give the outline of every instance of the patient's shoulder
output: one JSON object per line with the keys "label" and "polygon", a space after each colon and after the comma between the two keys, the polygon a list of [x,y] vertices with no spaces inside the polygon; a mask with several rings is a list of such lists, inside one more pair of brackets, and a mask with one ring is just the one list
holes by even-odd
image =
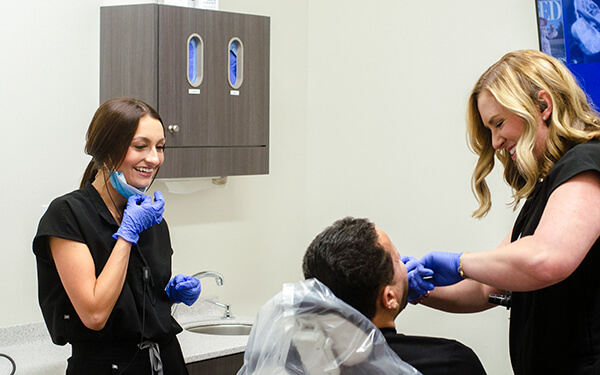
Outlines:
{"label": "patient's shoulder", "polygon": [[471,348],[456,340],[436,337],[418,336],[405,335],[386,330],[382,330],[389,346],[404,360],[420,371],[424,374],[484,374],[486,373],[479,359],[475,353]]}

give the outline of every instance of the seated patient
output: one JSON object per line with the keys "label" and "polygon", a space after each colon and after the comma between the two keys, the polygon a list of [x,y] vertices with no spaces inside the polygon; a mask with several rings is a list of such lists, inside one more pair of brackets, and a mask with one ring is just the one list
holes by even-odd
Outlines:
{"label": "seated patient", "polygon": [[308,247],[303,260],[303,272],[306,279],[315,278],[324,284],[339,298],[356,309],[369,319],[381,330],[388,344],[400,357],[425,375],[434,374],[485,374],[485,370],[475,353],[468,347],[454,340],[398,334],[395,329],[395,317],[406,307],[408,289],[407,272],[398,252],[386,233],[367,220],[348,217],[337,221],[317,236]]}

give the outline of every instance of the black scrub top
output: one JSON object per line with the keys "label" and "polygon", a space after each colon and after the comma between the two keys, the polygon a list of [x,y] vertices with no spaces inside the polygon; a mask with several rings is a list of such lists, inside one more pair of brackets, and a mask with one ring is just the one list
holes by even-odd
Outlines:
{"label": "black scrub top", "polygon": [[[531,292],[513,292],[510,325],[510,351],[512,364],[515,375],[530,374],[600,374],[600,239],[596,241],[581,264],[568,278],[552,286]],[[578,174],[588,171],[600,172],[600,141],[591,141],[572,148],[557,162],[548,175],[536,188],[521,210],[513,228],[512,241],[533,234],[538,225],[550,195],[559,186]],[[570,256],[569,249],[564,249],[565,258]],[[600,218],[588,218],[592,220],[600,220]]]}
{"label": "black scrub top", "polygon": [[[104,328],[99,331],[91,330],[84,326],[74,309],[61,282],[48,245],[48,237],[53,236],[86,244],[92,256],[96,271],[96,277],[100,274],[111,253],[116,241],[112,237],[119,227],[95,188],[89,182],[83,189],[77,190],[56,199],[52,202],[40,221],[33,243],[33,251],[36,256],[38,273],[39,301],[46,325],[55,344],[62,345],[75,342],[105,341],[140,342],[142,332],[145,339],[160,343],[169,340],[182,329],[170,314],[170,301],[164,289],[171,278],[171,263],[172,251],[168,227],[164,220],[140,233],[138,245],[132,247],[125,283],[114,308]],[[148,267],[151,277],[144,282],[143,267]]]}
{"label": "black scrub top", "polygon": [[407,336],[402,334],[398,334],[394,328],[380,328],[389,346],[397,353],[400,358],[414,367],[425,375],[451,375],[456,374],[483,375],[487,374],[479,359],[472,349],[457,341],[443,338],[418,336]]}

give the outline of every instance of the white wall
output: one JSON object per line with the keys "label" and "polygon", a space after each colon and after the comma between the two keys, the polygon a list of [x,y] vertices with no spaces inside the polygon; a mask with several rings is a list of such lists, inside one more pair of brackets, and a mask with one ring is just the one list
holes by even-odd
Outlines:
{"label": "white wall", "polygon": [[1,301],[0,322],[2,326],[41,320],[37,300],[36,268],[31,246],[43,205],[48,204],[53,198],[76,188],[88,160],[83,153],[85,130],[98,103],[99,73],[99,18],[98,3],[94,1],[11,1],[3,2],[0,14],[0,45],[2,56],[0,63],[1,86],[0,93],[1,124],[4,144],[0,151],[1,171],[0,200],[2,200],[0,262]]}
{"label": "white wall", "polygon": [[[301,1],[281,0],[220,0],[220,9],[271,16],[271,170],[268,176],[231,177],[226,189],[212,189],[186,195],[166,193],[167,209],[165,216],[171,228],[175,272],[219,271],[226,277],[223,288],[203,282],[204,293],[231,303],[234,314],[253,315],[265,301],[280,290],[282,283],[301,279],[300,263],[305,247],[319,230],[346,215],[371,218],[390,235],[401,253],[420,256],[430,250],[479,251],[495,247],[509,231],[515,214],[504,206],[511,195],[496,172],[491,181],[495,209],[481,222],[469,217],[476,206],[468,185],[475,158],[466,150],[464,117],[467,94],[479,75],[508,50],[537,47],[535,1],[464,0],[456,9],[446,1],[383,0],[368,2],[352,0]],[[99,6],[133,1],[32,0],[27,2],[7,2],[0,13],[1,79],[0,104],[4,142],[0,194],[3,210],[0,273],[1,291],[0,327],[42,320],[37,303],[35,260],[30,247],[42,206],[55,197],[76,188],[88,158],[83,153],[85,131],[98,102]],[[472,315],[451,315],[411,305],[397,318],[398,329],[406,333],[455,337],[475,349],[490,374],[511,374],[507,351],[508,314],[503,309]],[[166,191],[165,183],[157,182],[154,188]]]}

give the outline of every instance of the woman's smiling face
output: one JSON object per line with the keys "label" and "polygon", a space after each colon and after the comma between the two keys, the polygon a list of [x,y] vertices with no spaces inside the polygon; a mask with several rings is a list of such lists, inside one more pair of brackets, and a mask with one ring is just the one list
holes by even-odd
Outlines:
{"label": "woman's smiling face", "polygon": [[145,116],[140,118],[136,132],[132,140],[125,157],[118,169],[118,171],[123,173],[128,184],[137,188],[144,188],[150,185],[157,170],[164,161],[164,148],[165,144],[164,131],[161,122],[149,116]]}
{"label": "woman's smiling face", "polygon": [[[480,94],[477,101],[479,113],[483,123],[491,132],[492,146],[497,150],[506,149],[509,153],[512,160],[516,160],[517,156],[516,151],[516,146],[522,135],[525,125],[525,120],[521,117],[502,106],[491,93],[489,90],[483,90]],[[543,156],[545,149],[545,144],[548,128],[540,112],[536,117],[538,128],[536,141],[533,153],[536,160],[540,161]]]}
{"label": "woman's smiling face", "polygon": [[487,90],[483,90],[478,97],[478,108],[483,124],[491,131],[492,144],[495,150],[505,149],[509,152],[512,159],[516,160],[516,146],[522,134],[525,124],[524,120],[504,107],[500,105],[493,95]]}

